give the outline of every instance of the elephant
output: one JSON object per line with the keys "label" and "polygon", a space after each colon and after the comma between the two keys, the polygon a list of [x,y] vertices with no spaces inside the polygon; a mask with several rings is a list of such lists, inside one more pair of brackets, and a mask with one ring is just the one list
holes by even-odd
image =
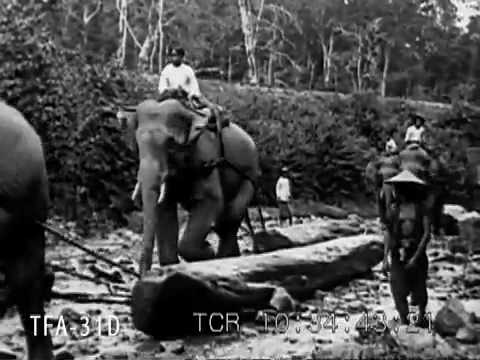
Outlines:
{"label": "elephant", "polygon": [[48,299],[53,281],[53,273],[47,271],[45,260],[45,233],[41,224],[46,220],[49,201],[49,189],[42,143],[37,133],[20,112],[6,103],[0,102],[0,195],[0,276],[3,272],[3,284],[0,279],[0,316],[3,316],[9,305],[16,305],[25,331],[28,360],[48,360],[53,359],[52,341],[49,332],[43,332],[44,301]]}
{"label": "elephant", "polygon": [[[222,125],[217,123],[213,128],[206,115],[191,108],[178,99],[168,98],[159,102],[151,99],[143,101],[130,112],[120,111],[118,117],[131,140],[135,139],[134,146],[138,147],[139,163],[137,182],[133,197],[141,196],[143,212],[143,248],[140,260],[140,274],[142,278],[151,267],[154,238],[156,238],[160,266],[179,263],[178,254],[186,261],[197,261],[209,259],[215,256],[214,251],[206,240],[206,236],[213,227],[220,239],[217,257],[239,256],[237,232],[255,193],[255,184],[259,175],[259,162],[257,148],[252,138],[238,125],[233,122]],[[181,241],[177,241],[179,229],[176,205],[180,205],[190,213]]]}

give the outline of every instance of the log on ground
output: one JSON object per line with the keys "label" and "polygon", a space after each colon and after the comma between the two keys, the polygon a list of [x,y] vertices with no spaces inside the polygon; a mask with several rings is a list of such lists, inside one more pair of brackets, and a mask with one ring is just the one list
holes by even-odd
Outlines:
{"label": "log on ground", "polygon": [[[367,235],[341,238],[327,242],[291,249],[286,249],[262,254],[181,264],[164,267],[159,275],[152,273],[135,284],[132,293],[132,317],[134,326],[139,330],[158,339],[200,334],[210,329],[209,320],[213,321],[212,325],[217,330],[223,325],[223,332],[228,331],[225,327],[228,312],[231,320],[235,320],[236,316],[246,312],[273,308],[273,298],[278,287],[283,287],[295,298],[300,299],[311,296],[316,289],[328,290],[340,284],[367,273],[382,260],[383,246],[379,235]],[[199,330],[199,319],[203,327]]]}
{"label": "log on ground", "polygon": [[358,235],[366,231],[356,219],[348,220],[332,220],[316,219],[315,221],[304,224],[298,224],[282,228],[278,228],[270,230],[257,232],[253,235],[253,251],[256,253],[270,252],[276,250],[309,245],[316,243],[323,242],[346,236]]}

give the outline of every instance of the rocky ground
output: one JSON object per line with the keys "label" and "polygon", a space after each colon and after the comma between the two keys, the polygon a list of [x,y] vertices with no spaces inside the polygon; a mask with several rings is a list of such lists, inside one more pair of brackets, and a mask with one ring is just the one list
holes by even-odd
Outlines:
{"label": "rocky ground", "polygon": [[[330,292],[317,291],[314,298],[299,305],[298,312],[291,314],[287,325],[284,314],[278,316],[270,315],[266,324],[264,315],[258,314],[256,322],[240,324],[240,330],[218,335],[158,342],[133,329],[129,316],[128,293],[134,280],[131,276],[98,263],[91,256],[51,238],[49,242],[48,258],[56,269],[55,297],[48,306],[47,314],[53,318],[51,331],[58,359],[181,359],[246,358],[304,359],[347,358],[423,357],[479,358],[480,354],[478,339],[480,308],[480,256],[473,256],[466,269],[464,253],[451,253],[446,244],[454,238],[432,243],[429,250],[430,267],[428,310],[433,321],[441,308],[452,298],[458,299],[454,313],[466,313],[470,325],[460,324],[462,331],[454,331],[450,337],[440,336],[433,327],[425,330],[412,327],[399,326],[394,320],[396,314],[386,278],[377,266],[369,277],[353,281]],[[99,234],[88,241],[88,245],[99,253],[133,268],[139,250],[140,236],[130,230],[120,229],[110,234]],[[22,357],[24,346],[23,332],[17,315],[12,310],[0,323],[0,359]],[[251,238],[243,233],[240,245],[244,254],[252,251]],[[106,284],[96,284],[89,280],[76,278],[73,274],[81,274]],[[365,228],[378,229],[376,222],[365,220]],[[366,331],[365,326],[373,323],[376,330]],[[267,224],[268,228],[278,226],[272,219]],[[65,328],[58,321],[60,314],[65,322]],[[332,329],[333,313],[337,328]],[[390,327],[390,331],[383,331],[386,324]],[[373,315],[377,310],[379,315],[375,320]],[[308,225],[308,219],[299,220]],[[366,313],[370,323],[364,321]],[[108,327],[109,318],[111,324],[110,333]],[[316,321],[321,318],[321,327]]]}

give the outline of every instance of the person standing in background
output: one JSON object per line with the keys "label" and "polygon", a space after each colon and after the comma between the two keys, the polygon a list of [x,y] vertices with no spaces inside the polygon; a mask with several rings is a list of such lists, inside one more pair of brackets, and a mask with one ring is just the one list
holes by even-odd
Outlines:
{"label": "person standing in background", "polygon": [[276,186],[276,195],[279,212],[279,220],[280,226],[287,218],[291,226],[293,223],[292,215],[289,203],[291,199],[291,191],[290,180],[288,177],[288,170],[285,166],[281,170],[280,176],[277,181]]}

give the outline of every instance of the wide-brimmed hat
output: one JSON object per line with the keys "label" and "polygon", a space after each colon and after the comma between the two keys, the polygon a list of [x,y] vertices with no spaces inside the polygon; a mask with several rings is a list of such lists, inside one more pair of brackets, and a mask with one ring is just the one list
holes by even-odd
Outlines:
{"label": "wide-brimmed hat", "polygon": [[427,116],[421,112],[417,111],[413,111],[412,113],[411,111],[409,115],[412,120],[417,121],[415,120],[420,120],[424,123],[426,122]]}
{"label": "wide-brimmed hat", "polygon": [[288,172],[288,167],[285,166],[281,168],[281,172],[284,173]]}
{"label": "wide-brimmed hat", "polygon": [[404,183],[409,183],[421,185],[426,185],[426,183],[410,171],[408,170],[403,170],[398,174],[389,179],[386,180],[385,183],[393,184]]}

